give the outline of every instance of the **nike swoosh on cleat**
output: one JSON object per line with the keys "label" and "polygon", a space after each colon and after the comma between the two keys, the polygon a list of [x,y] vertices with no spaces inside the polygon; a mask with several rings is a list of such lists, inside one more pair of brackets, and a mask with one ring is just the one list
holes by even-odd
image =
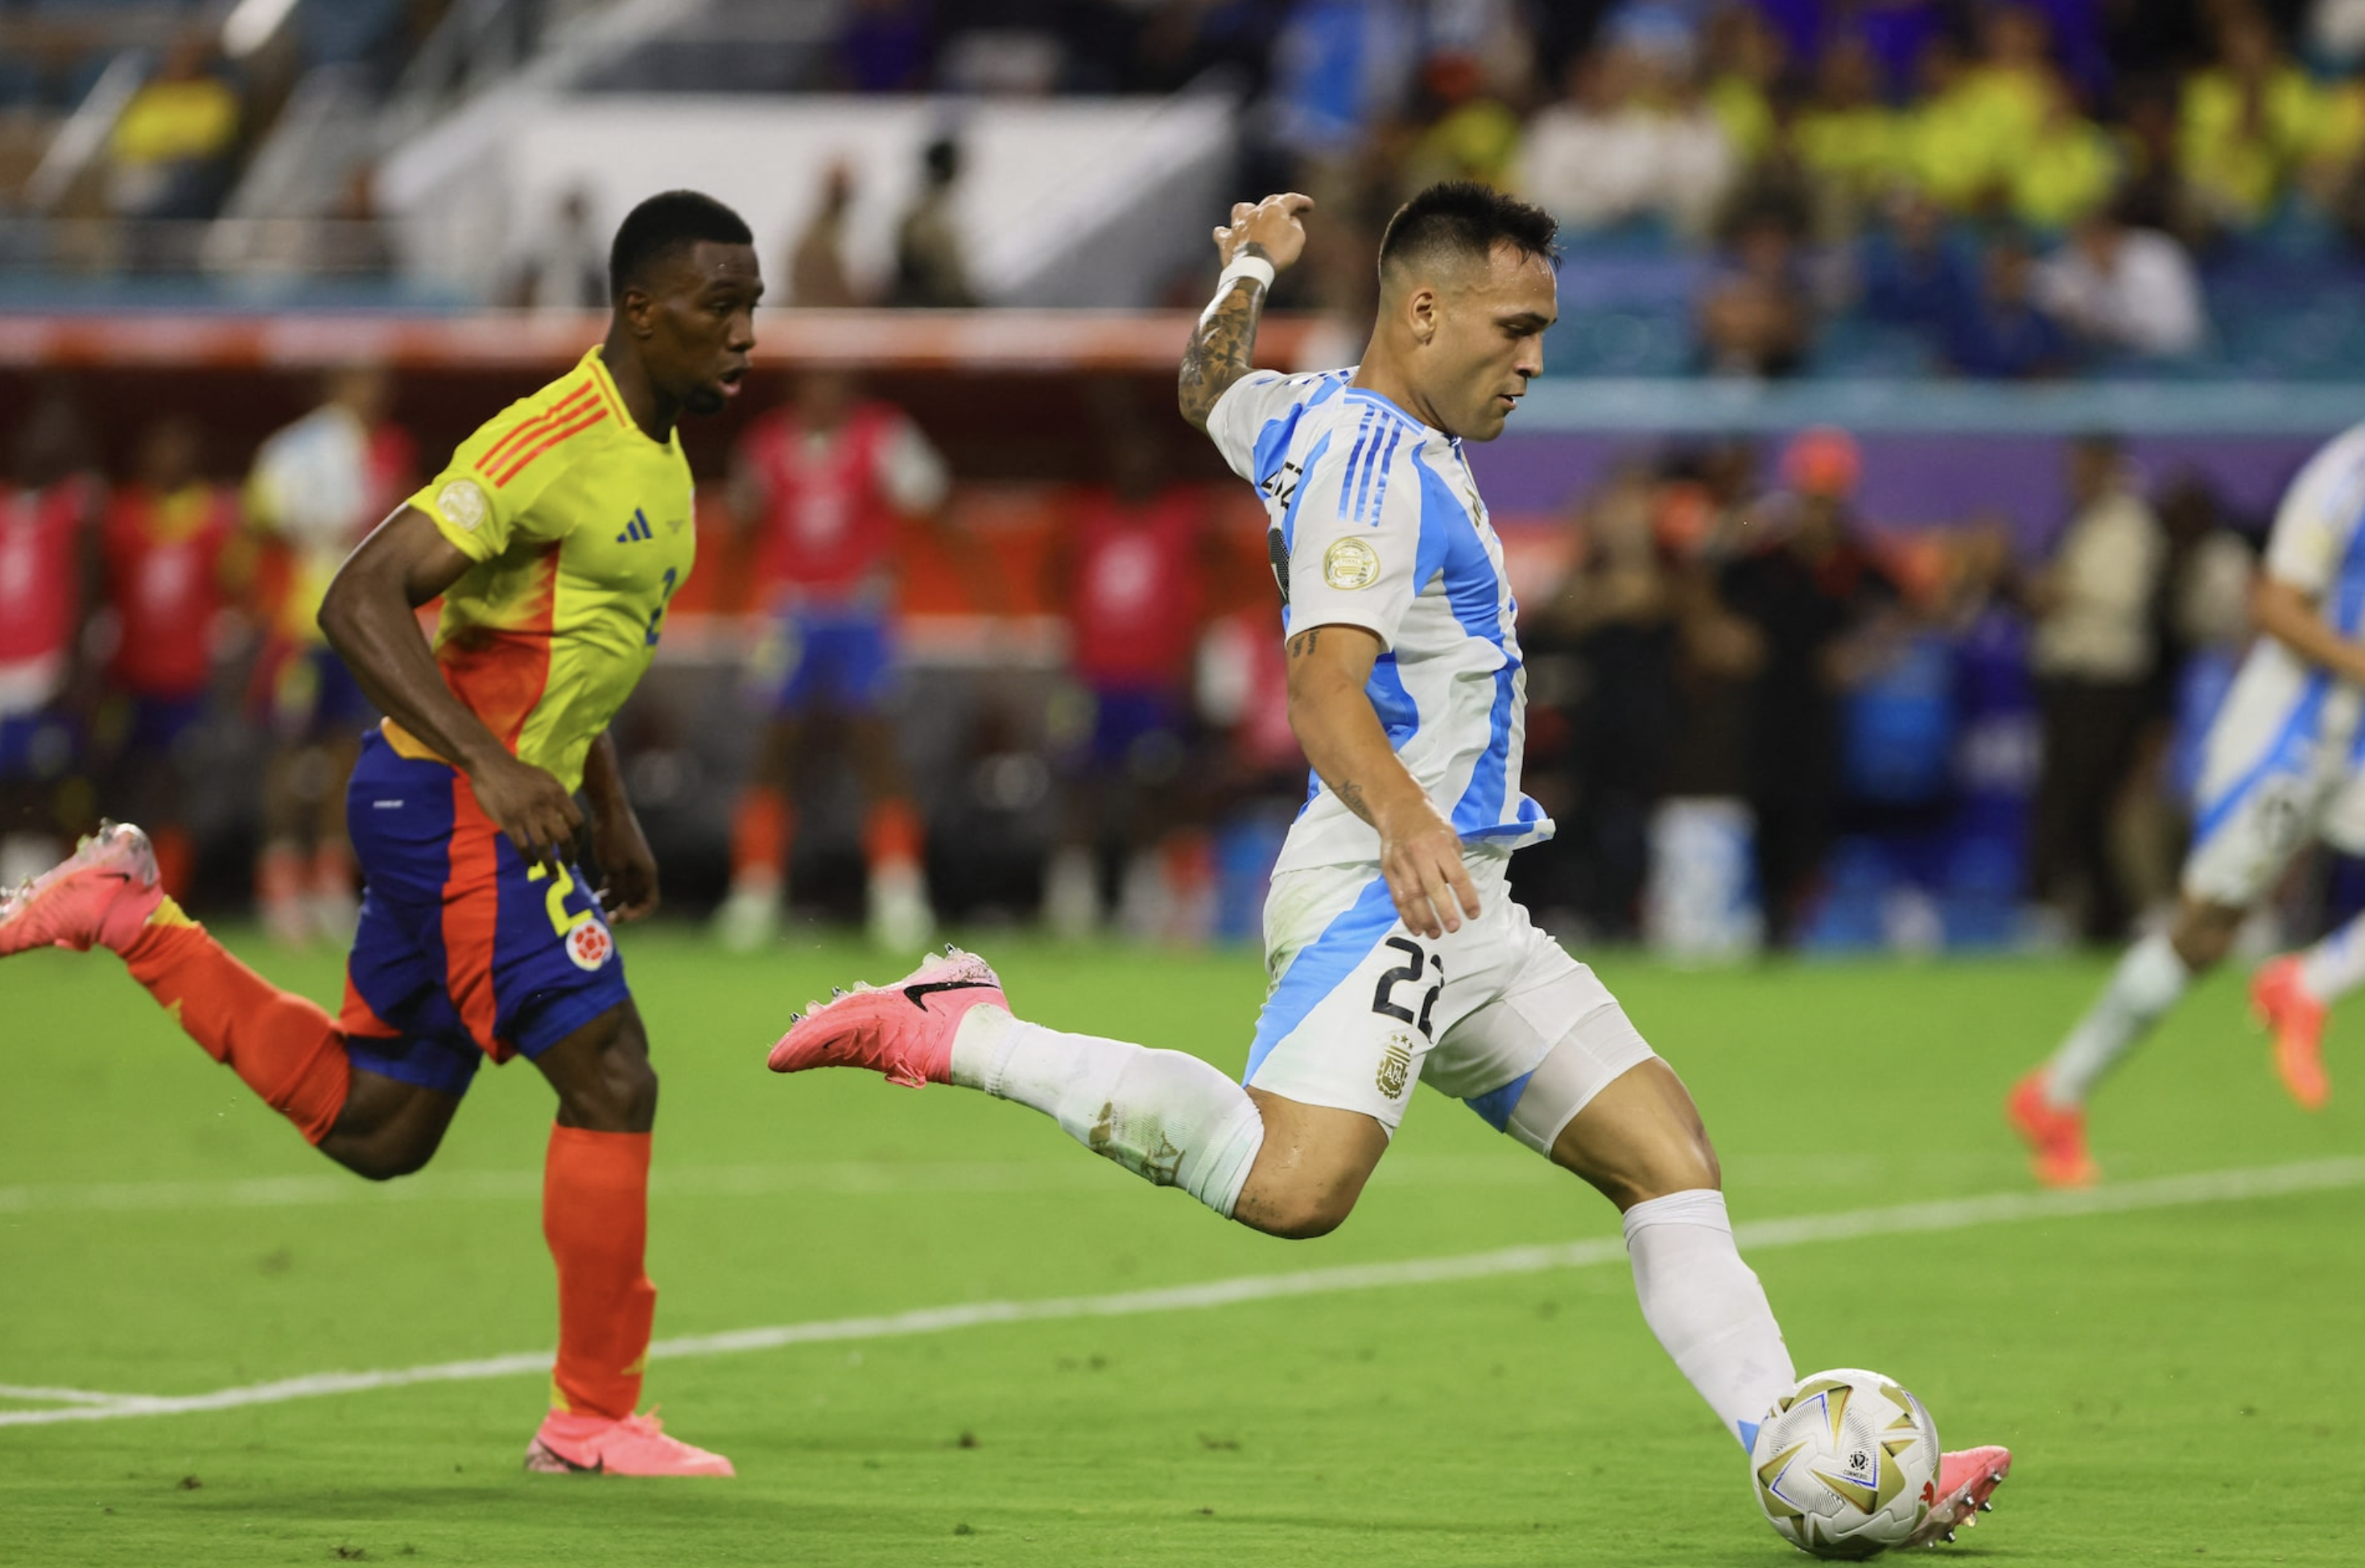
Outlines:
{"label": "nike swoosh on cleat", "polygon": [[903,988],[902,994],[923,1012],[926,1011],[925,1003],[919,999],[926,994],[962,989],[995,989],[990,981],[944,981],[928,983]]}

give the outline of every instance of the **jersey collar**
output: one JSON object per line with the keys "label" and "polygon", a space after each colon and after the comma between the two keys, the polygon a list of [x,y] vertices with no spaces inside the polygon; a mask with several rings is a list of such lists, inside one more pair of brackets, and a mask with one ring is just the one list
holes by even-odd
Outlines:
{"label": "jersey collar", "polygon": [[633,437],[672,450],[679,445],[678,423],[666,442],[658,443],[640,427],[626,408],[605,364],[602,344],[593,344],[578,362],[589,374],[599,395],[614,416],[621,430]]}

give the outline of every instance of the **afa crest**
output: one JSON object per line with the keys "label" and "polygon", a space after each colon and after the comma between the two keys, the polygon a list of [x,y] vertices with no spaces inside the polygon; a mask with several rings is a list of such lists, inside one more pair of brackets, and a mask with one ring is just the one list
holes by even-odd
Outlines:
{"label": "afa crest", "polygon": [[1384,1095],[1391,1100],[1400,1098],[1408,1089],[1414,1055],[1410,1036],[1400,1033],[1391,1037],[1375,1076],[1375,1085]]}

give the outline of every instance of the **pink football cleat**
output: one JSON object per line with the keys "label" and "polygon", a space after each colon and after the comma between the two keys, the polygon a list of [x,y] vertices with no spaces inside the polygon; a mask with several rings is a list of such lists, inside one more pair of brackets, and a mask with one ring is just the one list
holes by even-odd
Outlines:
{"label": "pink football cleat", "polygon": [[1990,1498],[2008,1475],[2012,1459],[2008,1449],[1997,1445],[1942,1453],[1935,1498],[1923,1523],[1904,1543],[1908,1547],[1933,1546],[1954,1540],[1956,1529],[1976,1524],[1978,1513],[1993,1511]]}
{"label": "pink football cleat", "polygon": [[769,1053],[768,1065],[773,1071],[789,1072],[824,1067],[865,1067],[883,1073],[891,1082],[916,1088],[930,1082],[949,1083],[953,1042],[960,1022],[970,1009],[983,1002],[1007,1009],[1007,1002],[995,971],[981,958],[948,945],[942,954],[932,954],[910,975],[882,989],[858,983],[852,991],[835,991],[828,1002],[811,1003]]}
{"label": "pink football cleat", "polygon": [[734,1476],[735,1471],[728,1459],[665,1435],[656,1412],[616,1419],[554,1411],[546,1417],[525,1455],[525,1469],[540,1473],[585,1473],[632,1476]]}
{"label": "pink football cleat", "polygon": [[2300,960],[2293,955],[2270,961],[2258,971],[2249,994],[2254,1014],[2271,1033],[2274,1065],[2284,1087],[2303,1109],[2321,1110],[2330,1098],[2330,1081],[2322,1062],[2322,1038],[2329,1013],[2326,1004],[2310,995],[2302,982]]}
{"label": "pink football cleat", "polygon": [[84,839],[73,855],[50,870],[0,895],[0,958],[50,945],[83,952],[96,945],[119,952],[135,941],[163,899],[154,855],[147,835],[136,824],[106,823],[95,835]]}
{"label": "pink football cleat", "polygon": [[2090,1187],[2100,1179],[2100,1168],[2087,1148],[2082,1109],[2054,1107],[2045,1095],[2045,1071],[2040,1068],[2016,1083],[2005,1104],[2007,1119],[2032,1150],[2032,1170],[2043,1185],[2052,1188]]}

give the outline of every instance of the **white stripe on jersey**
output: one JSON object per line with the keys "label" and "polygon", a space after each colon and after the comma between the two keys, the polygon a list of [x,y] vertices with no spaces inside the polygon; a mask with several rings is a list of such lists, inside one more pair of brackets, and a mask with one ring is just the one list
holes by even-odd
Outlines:
{"label": "white stripe on jersey", "polygon": [[[1351,386],[1351,370],[1295,376],[1257,372],[1229,388],[1212,412],[1207,430],[1232,469],[1256,486],[1270,515],[1269,545],[1283,599],[1283,630],[1346,623],[1372,631],[1384,648],[1365,690],[1400,757],[1464,840],[1511,849],[1550,836],[1553,825],[1519,787],[1524,743],[1525,678],[1503,553],[1457,441],[1418,421],[1383,397]],[[1379,836],[1315,778],[1276,868],[1377,863]]]}

